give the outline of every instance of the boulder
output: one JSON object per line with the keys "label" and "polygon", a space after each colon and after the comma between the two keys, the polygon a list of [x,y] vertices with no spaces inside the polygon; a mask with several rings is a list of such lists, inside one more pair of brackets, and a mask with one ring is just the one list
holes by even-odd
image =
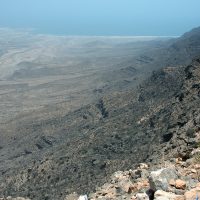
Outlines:
{"label": "boulder", "polygon": [[163,168],[161,169],[156,171],[152,171],[150,174],[149,180],[150,184],[150,188],[151,188],[156,191],[157,190],[161,190],[168,191],[169,187],[170,187],[169,183],[171,179],[178,179],[178,176],[176,170],[173,168]]}
{"label": "boulder", "polygon": [[88,199],[87,195],[82,195],[77,199],[80,200],[88,200]]}
{"label": "boulder", "polygon": [[149,198],[147,194],[145,193],[137,193],[136,195],[136,199],[139,200],[149,200]]}
{"label": "boulder", "polygon": [[118,184],[119,186],[124,192],[129,193],[134,189],[134,185],[133,184],[129,179],[124,179],[120,181],[119,182]]}
{"label": "boulder", "polygon": [[197,173],[197,170],[195,169],[191,169],[192,174],[193,173]]}
{"label": "boulder", "polygon": [[170,187],[171,186],[175,186],[176,185],[176,181],[174,179],[170,179],[169,182]]}
{"label": "boulder", "polygon": [[199,168],[200,170],[200,164],[196,164],[195,166],[194,164],[194,168],[198,170]]}
{"label": "boulder", "polygon": [[177,195],[173,193],[167,192],[160,190],[159,190],[155,192],[154,196],[155,198],[153,199],[158,200],[184,200],[184,196],[182,195]]}
{"label": "boulder", "polygon": [[175,181],[175,186],[177,189],[181,189],[184,190],[186,187],[186,182],[182,180],[178,179]]}
{"label": "boulder", "polygon": [[141,169],[141,178],[144,178],[145,179],[149,177],[149,171],[145,169]]}
{"label": "boulder", "polygon": [[185,195],[185,200],[195,200],[198,195],[198,198],[200,198],[200,187],[196,187],[196,188],[190,190],[186,192],[185,191],[184,197]]}
{"label": "boulder", "polygon": [[139,191],[140,190],[149,188],[149,184],[148,180],[142,180],[140,181],[139,181],[135,184],[133,185],[136,185],[137,190]]}

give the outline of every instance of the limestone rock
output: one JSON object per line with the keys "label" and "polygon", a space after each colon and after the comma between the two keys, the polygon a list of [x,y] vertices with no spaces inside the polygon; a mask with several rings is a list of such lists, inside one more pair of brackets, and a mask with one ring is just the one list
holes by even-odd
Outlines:
{"label": "limestone rock", "polygon": [[195,200],[197,196],[200,197],[200,187],[195,187],[197,188],[192,189],[189,191],[185,192],[184,197],[185,195],[185,200]]}
{"label": "limestone rock", "polygon": [[196,169],[191,169],[192,174],[193,173],[197,173]]}
{"label": "limestone rock", "polygon": [[182,180],[179,179],[175,181],[175,187],[178,189],[182,189],[183,191],[186,187],[186,182]]}
{"label": "limestone rock", "polygon": [[120,188],[125,192],[128,193],[132,191],[134,187],[131,181],[126,179],[125,180],[121,180],[119,183]]}
{"label": "limestone rock", "polygon": [[155,190],[161,190],[168,191],[169,187],[169,181],[172,179],[177,179],[178,177],[176,172],[174,168],[163,168],[161,169],[156,171],[152,171],[150,174],[149,183],[150,181],[150,186],[153,190],[157,191]]}
{"label": "limestone rock", "polygon": [[171,186],[175,186],[176,184],[175,180],[174,179],[170,179],[169,182],[170,187]]}
{"label": "limestone rock", "polygon": [[87,195],[82,195],[77,199],[80,200],[88,200],[88,199]]}
{"label": "limestone rock", "polygon": [[156,200],[184,200],[184,196],[182,195],[177,195],[173,193],[167,192],[161,190],[157,190],[159,191],[156,191],[154,195],[155,199]]}
{"label": "limestone rock", "polygon": [[149,198],[147,194],[145,193],[140,193],[136,194],[136,196],[137,200],[149,200]]}
{"label": "limestone rock", "polygon": [[196,164],[194,167],[196,168],[194,169],[200,169],[200,164]]}

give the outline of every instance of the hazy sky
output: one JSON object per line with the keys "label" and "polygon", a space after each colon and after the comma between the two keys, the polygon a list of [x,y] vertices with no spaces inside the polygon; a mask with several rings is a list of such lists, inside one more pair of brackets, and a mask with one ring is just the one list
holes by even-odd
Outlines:
{"label": "hazy sky", "polygon": [[40,33],[62,34],[71,35],[179,35],[192,28],[200,25],[200,0],[0,0],[0,27],[35,28]]}

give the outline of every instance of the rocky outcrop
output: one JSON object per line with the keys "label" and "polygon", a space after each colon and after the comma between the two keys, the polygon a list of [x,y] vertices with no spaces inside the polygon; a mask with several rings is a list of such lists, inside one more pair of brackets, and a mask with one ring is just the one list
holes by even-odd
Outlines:
{"label": "rocky outcrop", "polygon": [[199,176],[193,177],[192,178],[188,172],[192,173],[197,170],[200,172],[199,166],[195,164],[195,159],[196,158],[192,157],[190,163],[185,167],[186,162],[176,162],[176,164],[172,166],[171,164],[168,168],[163,168],[152,171],[149,169],[144,169],[148,171],[147,176],[143,177],[137,177],[138,172],[144,170],[140,167],[145,164],[140,165],[136,170],[131,170],[122,172],[117,172],[112,175],[110,181],[99,188],[98,187],[95,193],[91,194],[89,199],[94,200],[100,199],[111,200],[121,200],[123,199],[132,200],[187,200],[196,199],[200,197],[200,187]]}
{"label": "rocky outcrop", "polygon": [[[196,173],[196,171],[200,172],[199,164],[195,164],[195,158],[192,156],[190,164],[185,167],[186,162],[177,162],[173,167],[172,165],[166,168],[163,168],[152,171],[146,164],[142,163],[140,165],[137,169],[125,171],[117,171],[110,177],[109,181],[102,186],[101,187],[97,187],[95,192],[88,195],[83,195],[79,196],[77,193],[73,193],[66,196],[63,200],[124,200],[176,200],[194,200],[200,198],[200,187],[199,176],[192,177],[190,173]],[[16,198],[8,197],[6,198],[0,198],[0,200],[31,200],[19,197]]]}
{"label": "rocky outcrop", "polygon": [[[134,170],[124,171],[119,171],[114,173],[111,177],[109,182],[98,188],[96,192],[90,195],[90,199],[93,200],[105,198],[106,199],[114,199],[118,200],[123,199],[135,199],[134,194],[139,191],[144,192],[149,188],[149,182],[147,177],[148,175],[146,167],[148,166],[142,163],[138,168]],[[142,199],[145,196],[143,195],[138,194],[138,198]]]}
{"label": "rocky outcrop", "polygon": [[200,170],[199,165],[195,163],[195,158],[191,157],[190,165],[188,163],[186,168],[186,162],[177,162],[173,166],[171,165],[166,168],[163,168],[152,171],[145,163],[141,163],[138,168],[134,170],[122,171],[117,171],[110,177],[109,181],[102,186],[96,188],[96,192],[92,193],[88,195],[78,197],[77,194],[72,194],[67,196],[65,200],[77,200],[84,197],[90,200],[99,200],[97,199],[106,200],[124,200],[122,199],[131,200],[187,200],[196,199],[196,197],[200,197],[200,186],[199,177],[190,177],[191,173],[195,172]]}

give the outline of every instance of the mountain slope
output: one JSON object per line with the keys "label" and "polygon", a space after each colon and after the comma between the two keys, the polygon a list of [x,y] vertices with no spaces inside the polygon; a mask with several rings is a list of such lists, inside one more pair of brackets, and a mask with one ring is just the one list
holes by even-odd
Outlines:
{"label": "mountain slope", "polygon": [[[74,191],[81,193],[90,192],[105,182],[113,172],[132,168],[140,162],[149,162],[152,166],[159,165],[160,159],[171,159],[171,157],[181,157],[186,160],[189,154],[196,143],[200,128],[199,102],[200,90],[200,60],[196,59],[190,66],[182,66],[198,54],[198,50],[189,54],[188,45],[194,36],[194,41],[198,40],[199,36],[195,31],[169,44],[168,49],[164,49],[156,56],[156,52],[151,53],[154,58],[144,56],[138,61],[138,65],[145,61],[145,65],[154,66],[154,70],[162,65],[166,67],[155,72],[145,81],[136,88],[122,92],[114,92],[101,98],[96,102],[80,108],[70,113],[65,102],[29,113],[21,114],[0,128],[0,195],[6,195],[30,197],[32,199],[63,199],[65,195]],[[131,73],[136,69],[129,66],[127,61],[127,69],[121,73]],[[192,49],[197,49],[198,41],[193,43]],[[178,51],[173,45],[181,46]],[[173,60],[177,57],[176,62]]]}
{"label": "mountain slope", "polygon": [[[17,132],[14,142],[10,142],[9,150],[12,150],[12,145],[16,146],[16,152],[15,166],[13,166],[13,161],[7,169],[1,167],[1,172],[3,175],[1,179],[1,194],[12,195],[28,196],[33,199],[42,199],[43,196],[49,196],[45,199],[59,199],[66,194],[74,191],[83,192],[91,191],[97,185],[103,183],[112,172],[122,169],[128,169],[140,162],[146,161],[152,164],[159,164],[159,160],[164,154],[165,159],[170,159],[170,157],[181,157],[187,160],[187,156],[196,144],[195,136],[199,134],[200,123],[199,106],[200,100],[199,96],[200,90],[199,84],[200,76],[200,59],[198,59],[190,65],[186,67],[172,68],[165,68],[155,73],[135,91],[101,99],[97,105],[90,105],[60,118],[42,121],[34,124],[30,124],[25,127],[19,126]],[[49,126],[54,127],[56,131],[51,135],[43,133],[41,128]],[[37,136],[33,132],[31,140],[28,133],[32,129],[42,134]],[[2,145],[1,154],[1,158],[8,149]],[[24,131],[23,139],[18,140],[18,134],[21,138]],[[9,166],[9,157],[5,165]],[[23,144],[23,152],[20,153]]]}
{"label": "mountain slope", "polygon": [[180,37],[173,39],[169,40],[165,42],[165,46],[160,48],[160,49],[154,51],[148,52],[144,55],[141,56],[141,60],[139,57],[139,63],[137,64],[143,64],[143,62],[146,62],[146,59],[142,59],[145,58],[149,58],[148,60],[149,68],[153,67],[155,69],[159,69],[163,67],[174,66],[185,66],[190,64],[192,60],[193,59],[199,56],[200,50],[200,27],[198,27],[184,34]]}

